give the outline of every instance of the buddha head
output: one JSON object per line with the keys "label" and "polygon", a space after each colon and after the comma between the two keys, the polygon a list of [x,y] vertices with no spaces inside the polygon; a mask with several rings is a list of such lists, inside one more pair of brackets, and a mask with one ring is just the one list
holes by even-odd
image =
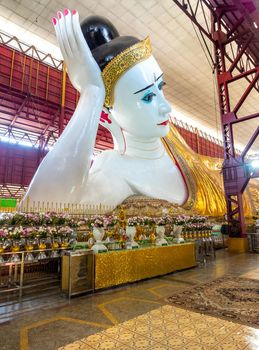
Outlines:
{"label": "buddha head", "polygon": [[162,71],[152,54],[151,39],[147,38],[141,41],[134,37],[130,36],[120,36],[118,32],[111,22],[104,18],[97,16],[92,16],[85,19],[81,24],[81,28],[86,41],[91,50],[93,55],[101,70],[106,92],[104,107],[106,111],[110,114],[110,123],[116,123],[123,132],[141,138],[155,138],[164,137],[169,131],[168,119],[171,108],[163,93],[164,80]]}

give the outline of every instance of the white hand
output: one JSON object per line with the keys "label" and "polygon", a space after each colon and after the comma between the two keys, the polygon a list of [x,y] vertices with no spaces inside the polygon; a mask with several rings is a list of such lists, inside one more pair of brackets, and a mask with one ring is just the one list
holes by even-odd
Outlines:
{"label": "white hand", "polygon": [[53,18],[53,22],[59,46],[66,64],[69,77],[71,82],[76,89],[81,92],[90,85],[94,85],[100,88],[104,96],[105,90],[100,69],[93,56],[86,42],[81,29],[79,21],[79,16],[77,11],[73,9],[72,14],[68,9],[64,9],[64,14],[60,11],[57,12],[57,18]]}

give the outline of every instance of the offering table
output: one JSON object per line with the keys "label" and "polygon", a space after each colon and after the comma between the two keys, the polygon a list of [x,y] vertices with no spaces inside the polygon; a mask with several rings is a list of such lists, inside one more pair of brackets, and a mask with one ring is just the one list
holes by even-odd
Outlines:
{"label": "offering table", "polygon": [[95,289],[97,290],[137,281],[153,277],[167,274],[172,272],[189,268],[196,266],[195,251],[195,245],[192,241],[188,243],[178,244],[166,246],[153,246],[130,250],[112,251],[95,255]]}

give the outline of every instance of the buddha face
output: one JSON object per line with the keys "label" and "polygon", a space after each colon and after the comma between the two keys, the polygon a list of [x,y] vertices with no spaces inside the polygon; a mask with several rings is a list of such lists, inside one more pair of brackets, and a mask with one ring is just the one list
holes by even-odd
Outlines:
{"label": "buddha face", "polygon": [[163,80],[163,74],[159,66],[152,55],[148,59],[137,64],[123,74],[116,84],[114,94],[114,104],[111,113],[118,124],[125,132],[137,137],[146,138],[164,137],[169,131],[169,115],[171,108],[163,93],[163,87],[165,84]]}

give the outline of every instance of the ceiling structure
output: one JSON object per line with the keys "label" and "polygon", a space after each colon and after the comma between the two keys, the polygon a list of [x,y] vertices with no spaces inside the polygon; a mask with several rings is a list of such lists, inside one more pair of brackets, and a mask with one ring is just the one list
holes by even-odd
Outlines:
{"label": "ceiling structure", "polygon": [[[24,41],[28,38],[28,33],[32,33],[35,37],[30,37],[31,43],[40,49],[43,49],[43,43],[37,40],[37,36],[45,40],[49,44],[44,50],[49,52],[56,56],[60,55],[51,21],[57,10],[62,10],[66,7],[78,9],[81,20],[90,15],[94,14],[107,17],[117,28],[121,35],[132,35],[141,39],[149,35],[153,46],[153,53],[164,72],[166,84],[165,91],[166,96],[173,106],[173,116],[184,120],[208,133],[221,139],[221,126],[219,118],[216,81],[216,77],[213,73],[213,67],[197,31],[186,15],[170,0],[71,0],[67,1],[61,0],[0,0],[0,30],[14,34],[19,28],[18,38]],[[249,139],[258,125],[258,118],[243,124],[234,130],[237,142],[236,146],[240,149]],[[257,91],[253,90],[246,102],[239,111],[240,116],[251,114],[259,111],[259,95]],[[243,93],[246,87],[246,82],[241,81],[231,91],[231,103],[235,103]],[[254,144],[253,151],[259,152],[259,139]],[[208,41],[208,46],[213,57],[213,45]],[[254,1],[259,9],[259,0]],[[14,28],[11,24],[12,22],[18,26]],[[200,20],[204,20],[202,12]],[[189,1],[195,4],[195,0]],[[207,20],[210,21],[209,14]]]}

